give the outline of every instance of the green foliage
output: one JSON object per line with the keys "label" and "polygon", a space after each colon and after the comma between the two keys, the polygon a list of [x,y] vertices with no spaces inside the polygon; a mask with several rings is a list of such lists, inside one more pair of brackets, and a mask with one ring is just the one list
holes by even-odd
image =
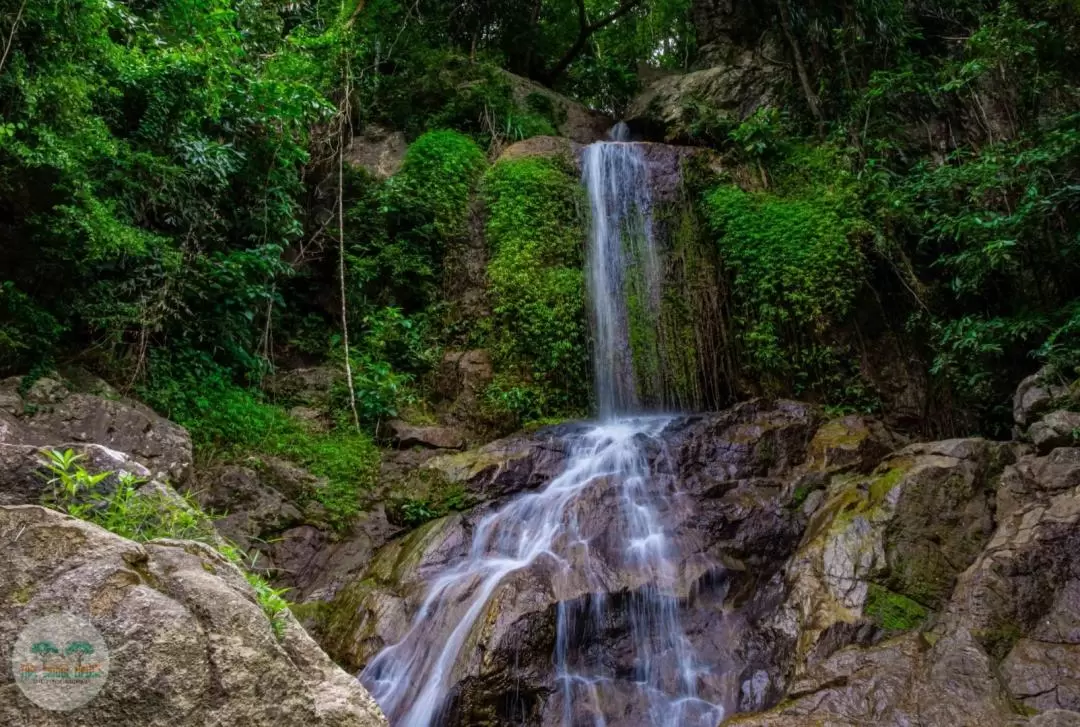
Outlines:
{"label": "green foliage", "polygon": [[0,147],[0,207],[10,222],[0,278],[16,281],[37,314],[23,324],[39,338],[24,333],[15,340],[25,351],[17,365],[62,333],[71,346],[98,345],[103,352],[160,341],[212,353],[222,362],[242,370],[258,370],[258,320],[279,304],[274,283],[290,273],[281,252],[302,236],[300,167],[307,161],[308,127],[326,119],[329,103],[307,80],[280,75],[285,63],[269,65],[262,59],[301,52],[284,42],[280,20],[272,10],[255,3],[169,1],[147,5],[117,4],[100,0],[68,4],[29,0],[25,5],[0,82],[0,108],[6,121]]}
{"label": "green foliage", "polygon": [[142,390],[143,397],[157,409],[189,430],[198,453],[205,457],[235,458],[263,454],[282,457],[303,467],[313,474],[327,479],[327,484],[307,495],[324,506],[331,524],[338,528],[346,529],[359,510],[361,497],[374,486],[379,466],[379,454],[370,436],[347,427],[339,427],[329,433],[314,433],[302,423],[290,417],[283,408],[266,402],[255,392],[232,384],[221,369],[192,367],[184,369],[162,363],[151,380],[156,386]]}
{"label": "green foliage", "polygon": [[475,504],[475,500],[461,483],[450,482],[440,470],[419,468],[410,471],[404,481],[394,486],[389,497],[387,513],[392,522],[410,527],[415,527],[425,522],[445,516],[453,512],[465,510]]}
{"label": "green foliage", "polygon": [[925,622],[929,614],[925,608],[911,599],[888,590],[875,584],[869,584],[864,614],[886,631],[907,631],[918,628]]}
{"label": "green foliage", "polygon": [[485,157],[475,142],[458,132],[443,130],[427,132],[410,145],[399,174],[392,178],[388,186],[387,205],[392,207],[392,215],[416,215],[423,218],[423,224],[415,227],[429,226],[432,237],[442,242],[461,238],[468,234],[468,212],[470,195],[486,167]]}
{"label": "green foliage", "polygon": [[239,568],[254,591],[257,602],[271,623],[275,636],[280,640],[284,634],[284,618],[290,608],[290,603],[283,597],[291,588],[275,588],[262,576],[255,572],[256,562],[256,554],[246,560],[242,551],[230,542],[217,547],[218,552],[227,560]]}
{"label": "green foliage", "polygon": [[492,168],[484,178],[483,193],[489,210],[486,232],[491,254],[488,271],[493,312],[490,347],[501,377],[488,393],[488,402],[512,414],[518,421],[585,410],[589,397],[582,250],[583,231],[578,216],[580,188],[569,166],[555,159],[525,158],[504,161]]}
{"label": "green foliage", "polygon": [[82,464],[86,457],[69,450],[62,452],[49,450],[43,453],[43,466],[48,475],[50,491],[45,494],[43,504],[71,515],[94,523],[123,537],[141,542],[161,538],[212,540],[213,524],[190,497],[172,496],[156,489],[139,491],[144,482],[127,473],[103,472],[91,475]]}
{"label": "green foliage", "polygon": [[797,179],[786,180],[790,190],[783,193],[747,193],[734,186],[718,186],[705,196],[707,220],[717,237],[722,259],[731,277],[736,321],[747,366],[755,377],[760,377],[766,387],[835,395],[835,387],[826,380],[844,354],[831,348],[836,327],[845,320],[865,279],[864,260],[859,241],[864,224],[851,207],[851,196],[841,174],[839,183],[826,181],[807,184]]}

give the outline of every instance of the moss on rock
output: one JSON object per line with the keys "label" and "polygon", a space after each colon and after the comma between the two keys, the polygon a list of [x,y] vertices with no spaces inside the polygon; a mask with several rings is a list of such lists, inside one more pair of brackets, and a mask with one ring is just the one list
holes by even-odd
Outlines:
{"label": "moss on rock", "polygon": [[518,423],[545,417],[579,414],[587,408],[590,395],[582,243],[584,232],[580,211],[581,188],[569,158],[559,157],[520,157],[498,162],[484,177],[481,190],[489,212],[485,230],[491,252],[488,273],[493,314],[485,347],[492,351],[497,375],[486,396],[489,409],[510,413]]}

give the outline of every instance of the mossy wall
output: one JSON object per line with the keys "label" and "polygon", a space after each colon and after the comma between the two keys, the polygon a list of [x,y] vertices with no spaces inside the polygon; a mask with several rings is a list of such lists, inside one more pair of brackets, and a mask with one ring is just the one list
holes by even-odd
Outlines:
{"label": "mossy wall", "polygon": [[496,380],[488,392],[488,405],[516,417],[518,424],[541,418],[582,415],[588,412],[591,386],[585,305],[584,244],[585,228],[581,213],[583,196],[576,171],[569,159],[533,157],[503,160],[490,169],[482,181],[482,193],[487,212],[485,232],[489,248],[488,281],[492,315],[483,334],[496,366]]}

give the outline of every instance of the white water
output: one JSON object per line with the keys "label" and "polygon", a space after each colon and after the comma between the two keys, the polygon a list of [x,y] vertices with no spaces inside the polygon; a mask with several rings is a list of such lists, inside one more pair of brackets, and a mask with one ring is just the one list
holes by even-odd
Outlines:
{"label": "white water", "polygon": [[[671,419],[664,417],[616,417],[637,408],[632,365],[627,338],[627,310],[624,294],[628,232],[645,244],[645,266],[656,265],[648,209],[648,171],[638,147],[623,142],[591,145],[584,154],[585,176],[593,212],[589,265],[596,355],[596,383],[602,423],[573,438],[566,470],[540,491],[523,495],[484,517],[475,528],[468,556],[433,579],[406,635],[378,654],[360,675],[395,727],[431,727],[446,723],[452,685],[461,678],[463,666],[477,663],[474,631],[501,585],[516,573],[529,570],[549,577],[553,594],[574,594],[574,600],[559,599],[553,667],[562,715],[547,715],[545,725],[606,727],[615,722],[646,727],[714,727],[724,715],[723,708],[698,697],[698,684],[708,670],[699,664],[679,618],[677,548],[661,517],[675,495],[652,481],[644,444],[657,437]],[[582,633],[601,634],[606,624],[625,619],[633,651],[632,677],[617,677],[603,656],[577,642]],[[618,569],[618,582],[635,586],[619,606],[602,595],[610,591],[611,569]],[[595,509],[611,492],[618,506],[599,518]],[[604,554],[591,552],[600,538],[611,539]]]}
{"label": "white water", "polygon": [[[647,166],[638,145],[619,141],[589,145],[582,154],[583,179],[588,191],[591,215],[588,262],[588,279],[594,339],[595,384],[600,418],[605,419],[618,414],[635,411],[639,405],[629,338],[628,292],[636,282],[646,315],[654,317],[659,305],[659,264],[652,231],[650,187]],[[617,140],[626,138],[625,125],[620,124],[612,133]]]}

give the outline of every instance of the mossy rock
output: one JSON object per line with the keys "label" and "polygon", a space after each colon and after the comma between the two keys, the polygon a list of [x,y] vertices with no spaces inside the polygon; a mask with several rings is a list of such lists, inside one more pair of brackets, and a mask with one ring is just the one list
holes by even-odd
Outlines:
{"label": "mossy rock", "polygon": [[876,584],[869,584],[866,603],[863,613],[885,631],[894,632],[907,631],[919,628],[927,619],[930,613],[927,609],[907,596],[894,592]]}

